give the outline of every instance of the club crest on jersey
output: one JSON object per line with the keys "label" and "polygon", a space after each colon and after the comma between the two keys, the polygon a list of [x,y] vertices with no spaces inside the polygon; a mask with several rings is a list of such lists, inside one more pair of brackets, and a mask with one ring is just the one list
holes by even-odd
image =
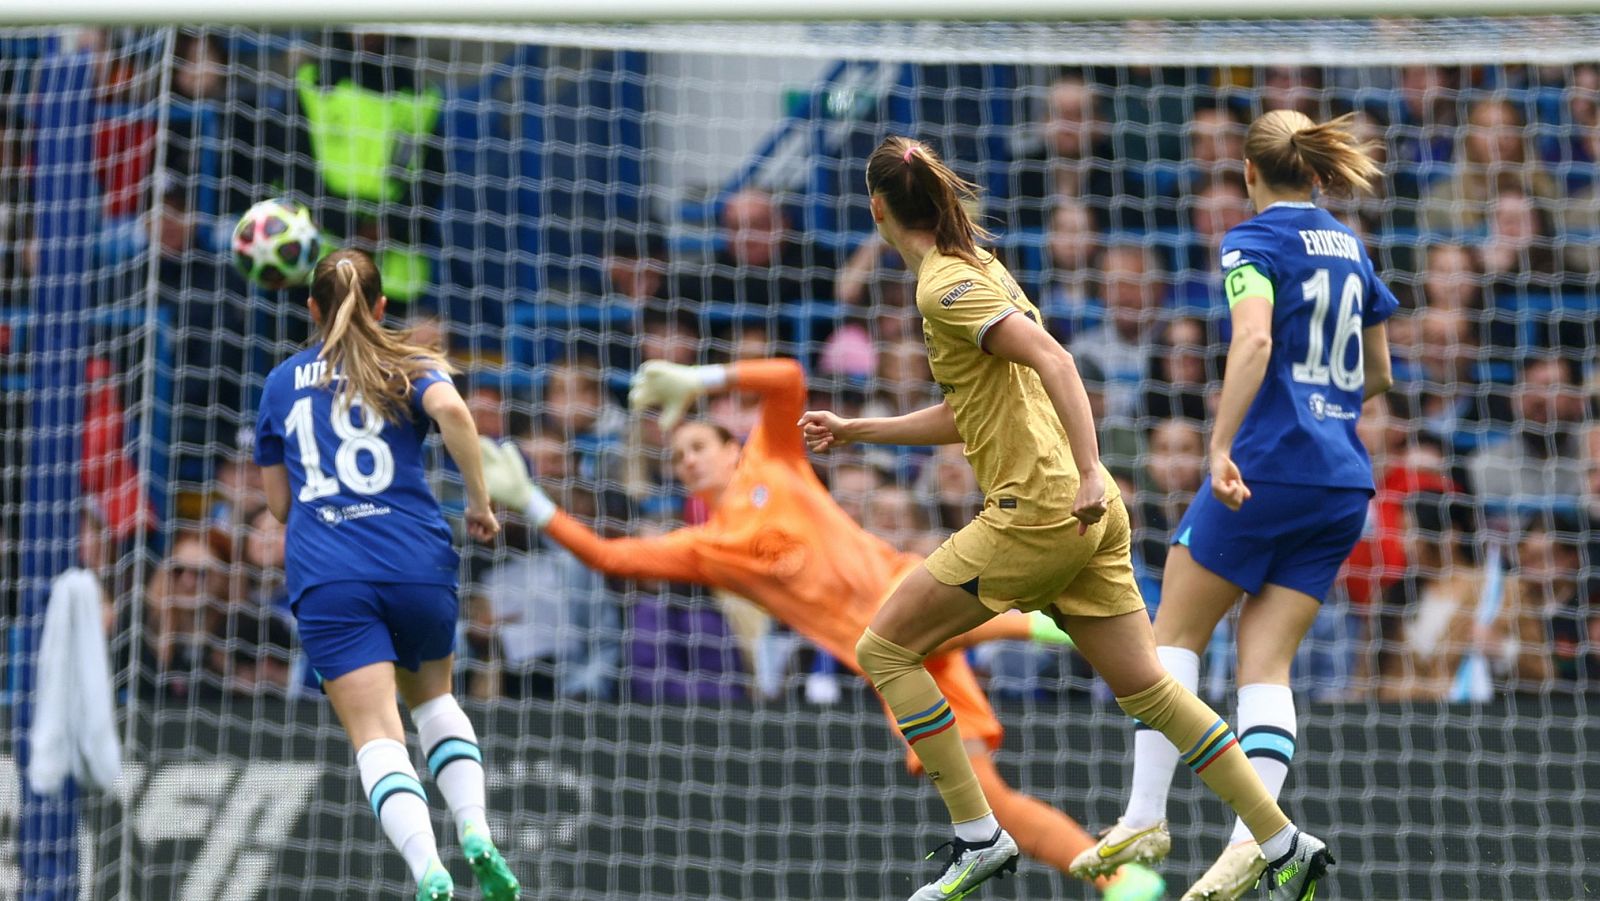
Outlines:
{"label": "club crest on jersey", "polygon": [[1328,401],[1322,393],[1312,393],[1307,400],[1308,408],[1315,419],[1320,422],[1328,419],[1343,420],[1351,420],[1356,418],[1355,412],[1345,410],[1342,405]]}
{"label": "club crest on jersey", "polygon": [[764,485],[758,485],[751,491],[751,502],[753,506],[759,509],[764,507],[769,499],[769,493],[768,488]]}
{"label": "club crest on jersey", "polygon": [[974,288],[974,282],[970,279],[962,282],[954,287],[943,296],[939,302],[941,306],[947,308],[951,306],[963,296]]}

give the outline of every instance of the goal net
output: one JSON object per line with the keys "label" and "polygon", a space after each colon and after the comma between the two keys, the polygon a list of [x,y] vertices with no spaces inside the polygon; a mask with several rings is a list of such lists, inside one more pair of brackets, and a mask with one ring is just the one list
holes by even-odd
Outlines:
{"label": "goal net", "polygon": [[[1295,663],[1300,747],[1283,798],[1290,815],[1331,841],[1337,897],[1550,898],[1600,891],[1595,696],[1600,649],[1589,516],[1600,490],[1594,387],[1600,189],[1600,18],[965,24],[891,23],[0,30],[0,346],[4,346],[3,695],[16,729],[0,730],[0,883],[31,897],[230,899],[402,896],[409,881],[366,806],[345,737],[300,653],[282,582],[282,544],[249,459],[263,377],[312,333],[303,290],[269,292],[246,284],[231,265],[231,225],[254,201],[283,195],[308,205],[328,244],[372,251],[383,272],[391,319],[448,348],[481,432],[520,444],[552,498],[605,536],[645,535],[705,520],[706,508],[676,481],[659,429],[626,413],[627,379],[644,359],[707,363],[782,355],[805,365],[813,406],[888,416],[935,402],[907,272],[874,241],[863,177],[866,156],[889,133],[921,138],[983,188],[981,214],[1001,255],[1082,367],[1096,406],[1104,455],[1130,501],[1141,582],[1153,609],[1172,528],[1198,486],[1225,345],[1216,253],[1221,234],[1249,215],[1240,159],[1245,125],[1265,109],[1295,108],[1320,121],[1349,111],[1384,153],[1385,182],[1373,196],[1329,204],[1363,239],[1403,308],[1388,329],[1398,386],[1361,420],[1380,481],[1366,534]],[[463,555],[458,689],[480,729],[496,836],[535,896],[571,898],[879,898],[909,894],[921,855],[947,836],[936,793],[912,775],[870,688],[786,627],[713,590],[597,576],[512,516],[500,542]],[[1098,830],[1120,812],[1130,767],[1130,723],[1073,653],[1008,642],[971,653],[1007,733],[997,764],[1010,783]],[[51,577],[72,564],[91,569],[104,589],[123,776],[110,790],[34,795],[20,738],[40,715],[34,665]],[[925,553],[982,504],[959,452],[877,447],[813,459],[841,505],[871,531]],[[1175,849],[1163,872],[1179,892],[1223,849],[1233,820],[1195,779],[1179,774],[1170,809]],[[1232,623],[1205,654],[1201,694],[1232,715]],[[1038,862],[1024,864],[1018,897],[1089,897],[1091,889]],[[734,394],[707,399],[697,413],[744,435],[757,419],[756,398]],[[463,493],[439,452],[437,495],[458,518]]]}

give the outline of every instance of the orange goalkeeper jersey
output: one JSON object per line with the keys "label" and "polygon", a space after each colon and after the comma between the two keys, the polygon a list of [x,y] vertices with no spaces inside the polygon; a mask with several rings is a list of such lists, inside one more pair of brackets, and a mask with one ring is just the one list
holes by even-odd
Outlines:
{"label": "orange goalkeeper jersey", "polygon": [[[731,591],[755,603],[860,674],[854,646],[894,587],[923,558],[899,551],[861,527],[833,499],[811,467],[798,423],[807,399],[802,368],[794,360],[743,361],[730,367],[730,388],[762,394],[761,419],[746,442],[733,478],[707,522],[651,538],[605,539],[561,511],[548,524],[547,533],[589,567],[614,576],[695,583]],[[925,664],[952,706],[962,736],[998,749],[1004,732],[962,653],[948,652],[930,657]]]}
{"label": "orange goalkeeper jersey", "polygon": [[854,665],[855,644],[894,585],[921,558],[898,551],[860,526],[834,501],[811,467],[797,421],[804,410],[806,395],[803,371],[794,360],[743,361],[730,367],[730,388],[762,394],[761,419],[746,442],[733,478],[707,522],[652,538],[605,539],[561,512],[548,525],[548,534],[590,567],[615,576],[695,583],[728,590],[751,600],[848,665]]}

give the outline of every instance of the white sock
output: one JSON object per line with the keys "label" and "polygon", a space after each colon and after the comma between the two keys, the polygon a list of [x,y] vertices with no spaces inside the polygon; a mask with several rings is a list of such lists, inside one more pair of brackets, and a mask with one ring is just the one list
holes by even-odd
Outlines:
{"label": "white sock", "polygon": [[405,745],[392,739],[377,739],[368,742],[357,751],[356,759],[363,786],[386,835],[403,856],[415,879],[420,881],[432,861],[437,858],[437,848],[425,792],[418,778]]}
{"label": "white sock", "polygon": [[1275,863],[1292,849],[1294,836],[1298,834],[1296,827],[1291,823],[1282,827],[1275,833],[1260,845],[1263,858],[1270,863]]}
{"label": "white sock", "polygon": [[[1296,747],[1297,721],[1292,691],[1285,685],[1258,683],[1239,687],[1236,725],[1240,746],[1272,797],[1277,799],[1285,782]],[[1237,820],[1230,841],[1234,843],[1251,840],[1251,833],[1241,820]]]}
{"label": "white sock", "polygon": [[473,726],[453,695],[446,694],[413,708],[412,717],[428,760],[428,767],[452,814],[460,838],[465,837],[469,824],[477,826],[487,834],[485,779],[481,752]]}
{"label": "white sock", "polygon": [[[1122,820],[1125,825],[1137,829],[1146,828],[1166,818],[1166,806],[1174,771],[1179,759],[1179,750],[1160,732],[1146,727],[1140,723],[1135,726],[1134,743],[1134,765],[1129,798]],[[1196,653],[1187,649],[1170,646],[1157,647],[1157,654],[1163,666],[1178,684],[1192,692],[1198,687],[1200,660]]]}
{"label": "white sock", "polygon": [[957,837],[963,841],[980,844],[986,843],[995,837],[996,832],[1000,828],[997,820],[992,812],[977,819],[955,824],[954,829]]}

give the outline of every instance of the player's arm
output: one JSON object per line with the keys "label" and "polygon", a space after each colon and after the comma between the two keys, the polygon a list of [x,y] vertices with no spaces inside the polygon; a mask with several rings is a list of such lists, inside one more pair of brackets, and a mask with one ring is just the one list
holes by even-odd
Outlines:
{"label": "player's arm", "polygon": [[1038,323],[1023,315],[1007,315],[988,326],[982,338],[982,349],[1007,361],[1032,368],[1036,373],[1065,431],[1080,477],[1080,489],[1072,514],[1080,521],[1080,534],[1104,516],[1106,485],[1101,471],[1097,436],[1089,399],[1073,356]]}
{"label": "player's arm", "polygon": [[827,411],[806,411],[798,421],[806,444],[812,451],[820,452],[854,443],[869,443],[914,446],[928,446],[961,443],[962,439],[957,428],[953,411],[945,401],[935,405],[900,416],[847,419]]}
{"label": "player's arm", "polygon": [[1384,323],[1399,309],[1399,302],[1385,282],[1379,278],[1370,259],[1365,259],[1364,268],[1368,283],[1367,300],[1362,313],[1364,400],[1383,394],[1394,386],[1391,360]]}
{"label": "player's arm", "polygon": [[490,497],[486,486],[483,463],[476,428],[469,409],[453,384],[441,379],[424,388],[421,400],[423,409],[438,426],[444,445],[461,474],[467,494],[465,517],[469,534],[478,541],[489,541],[499,532],[499,525],[490,506]]}
{"label": "player's arm", "polygon": [[780,452],[788,450],[797,455],[803,454],[803,448],[792,424],[803,410],[806,395],[804,370],[796,360],[774,358],[743,361],[726,365],[688,366],[662,361],[647,361],[632,378],[629,395],[630,406],[635,409],[659,408],[662,429],[670,429],[679,421],[690,404],[703,395],[731,391],[745,391],[762,395],[762,422],[756,439],[768,445],[769,450]]}
{"label": "player's arm", "polygon": [[606,539],[565,513],[532,481],[521,453],[515,446],[497,444],[484,437],[479,442],[488,494],[496,502],[523,513],[530,523],[568,550],[589,568],[616,577],[704,583],[693,529],[682,529],[654,538]]}
{"label": "player's arm", "polygon": [[1226,360],[1222,391],[1210,441],[1213,493],[1231,509],[1237,510],[1251,494],[1231,458],[1231,448],[1247,412],[1260,390],[1270,359],[1272,347],[1271,326],[1275,297],[1272,281],[1253,264],[1246,263],[1231,270],[1225,278],[1225,289],[1228,299],[1233,332]]}
{"label": "player's arm", "polygon": [[1383,394],[1392,388],[1394,384],[1391,360],[1384,323],[1363,328],[1362,339],[1363,343],[1364,401]]}
{"label": "player's arm", "polygon": [[260,467],[263,487],[270,512],[281,523],[286,523],[291,505],[291,491],[286,466],[280,463]]}
{"label": "player's arm", "polygon": [[286,523],[290,512],[292,497],[289,477],[284,462],[284,437],[276,420],[272,414],[274,393],[277,382],[277,369],[267,379],[258,414],[255,433],[256,437],[253,460],[261,473],[263,487],[270,512],[281,523]]}

